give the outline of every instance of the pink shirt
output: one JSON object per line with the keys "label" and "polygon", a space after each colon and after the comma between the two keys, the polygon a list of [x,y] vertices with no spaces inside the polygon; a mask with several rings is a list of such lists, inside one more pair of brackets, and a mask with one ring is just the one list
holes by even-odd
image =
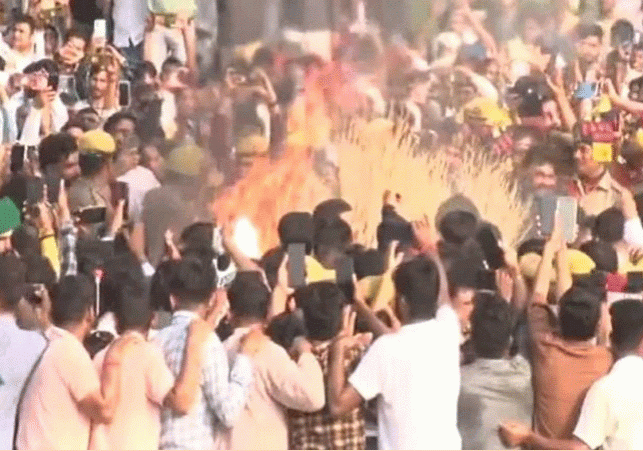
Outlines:
{"label": "pink shirt", "polygon": [[[224,439],[218,445],[219,449],[248,449],[281,450],[288,449],[288,437],[286,409],[293,409],[309,412],[313,412],[322,409],[325,404],[325,391],[322,370],[316,358],[310,353],[303,353],[296,364],[283,348],[270,340],[253,358],[254,378],[245,407],[232,428],[226,431]],[[238,352],[240,339],[247,333],[247,329],[237,329],[234,334],[224,343],[230,354]]]}
{"label": "pink shirt", "polygon": [[81,343],[74,335],[60,328],[52,327],[46,332],[50,343],[25,393],[20,413],[17,445],[19,449],[51,449],[86,450],[89,444],[90,428],[90,419],[79,410],[79,402],[91,394],[100,390],[100,382],[89,355]]}
{"label": "pink shirt", "polygon": [[[89,449],[135,450],[133,449],[150,450],[159,448],[161,407],[165,398],[174,385],[174,378],[166,364],[161,352],[156,345],[146,341],[141,334],[142,343],[134,347],[124,358],[121,369],[120,397],[111,424],[93,424]],[[94,361],[97,371],[101,372],[107,348],[95,355]]]}

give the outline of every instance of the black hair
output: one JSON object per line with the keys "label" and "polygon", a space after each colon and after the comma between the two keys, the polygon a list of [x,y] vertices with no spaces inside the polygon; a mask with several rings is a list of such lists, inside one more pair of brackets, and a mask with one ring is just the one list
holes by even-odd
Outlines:
{"label": "black hair", "polygon": [[53,290],[57,281],[57,275],[50,262],[47,258],[39,255],[32,255],[22,259],[26,268],[26,283],[33,284],[44,284],[50,294]]}
{"label": "black hair", "polygon": [[173,260],[169,260],[160,263],[157,267],[155,272],[150,282],[150,288],[149,293],[150,303],[153,310],[157,310],[171,312],[172,308],[170,300],[169,280],[172,278],[172,274],[177,266],[177,262]]}
{"label": "black hair", "polygon": [[621,210],[615,207],[611,207],[599,214],[596,218],[594,226],[592,231],[595,239],[612,244],[617,242],[623,239],[624,233],[625,218]]}
{"label": "black hair", "polygon": [[431,319],[435,317],[437,310],[437,305],[440,286],[438,269],[434,263],[421,257],[418,257],[410,261],[401,264],[395,272],[393,277],[396,291],[399,295],[402,295],[408,306],[409,312],[411,319]]}
{"label": "black hair", "polygon": [[600,25],[596,24],[590,24],[582,23],[577,26],[576,33],[579,40],[585,39],[589,37],[598,37],[602,42],[603,36],[603,30]]}
{"label": "black hair", "polygon": [[83,319],[88,311],[93,307],[95,300],[95,291],[94,282],[87,276],[83,274],[79,274],[74,276],[66,276],[62,278],[52,294],[52,309],[51,314],[53,322],[56,326],[61,327],[71,324],[77,324]]}
{"label": "black hair", "polygon": [[235,316],[248,319],[260,319],[262,320],[266,318],[270,301],[270,293],[264,284],[260,273],[256,271],[243,271],[237,273],[228,290],[228,297],[231,311]]}
{"label": "black hair", "polygon": [[290,244],[297,243],[302,243],[306,244],[306,251],[308,255],[312,250],[312,245],[314,238],[313,216],[306,212],[289,212],[281,218],[278,224],[278,233],[281,245],[285,247]]}
{"label": "black hair", "polygon": [[185,227],[180,234],[180,242],[187,248],[195,249],[202,248],[212,248],[214,228],[214,224],[210,222],[197,222]]}
{"label": "black hair", "polygon": [[623,19],[619,19],[613,23],[610,29],[610,43],[612,47],[616,47],[619,45],[627,42],[632,43],[634,36],[634,28],[631,22],[627,20]]}
{"label": "black hair", "polygon": [[338,220],[319,229],[315,230],[314,241],[315,246],[319,245],[323,245],[345,250],[352,243],[352,231],[349,224],[342,220]]}
{"label": "black hair", "polygon": [[535,253],[539,255],[543,254],[546,241],[545,239],[534,238],[525,241],[519,245],[517,252],[518,259],[528,253]]}
{"label": "black hair", "polygon": [[100,311],[96,312],[97,316],[107,311],[114,311],[121,299],[123,286],[140,286],[142,291],[146,288],[143,283],[145,279],[141,266],[137,258],[133,255],[129,253],[123,253],[112,257],[106,260],[103,266],[104,273],[100,285]]}
{"label": "black hair", "polygon": [[12,247],[20,256],[22,258],[32,255],[41,255],[41,249],[38,229],[28,224],[23,224],[14,230],[10,238]]}
{"label": "black hair", "polygon": [[61,130],[63,132],[68,132],[70,128],[79,128],[84,132],[90,131],[89,130],[84,122],[80,120],[76,117],[75,117],[71,119],[65,124],[64,125]]}
{"label": "black hair", "polygon": [[296,313],[285,312],[274,317],[266,329],[266,334],[270,337],[272,341],[283,347],[284,349],[289,350],[292,346],[296,337],[304,336],[308,336],[303,319]]}
{"label": "black hair", "polygon": [[345,297],[340,288],[334,282],[316,282],[296,290],[294,295],[297,306],[302,309],[304,316],[304,323],[310,339],[324,341],[334,338],[341,329],[342,317],[342,307],[345,302]]}
{"label": "black hair", "polygon": [[559,304],[559,319],[561,335],[565,338],[575,340],[587,340],[595,336],[598,322],[600,318],[600,309],[601,299],[593,293],[585,289],[578,287],[571,287],[562,297]]}
{"label": "black hair", "polygon": [[115,131],[117,124],[123,120],[128,120],[134,123],[136,129],[138,125],[138,121],[136,117],[133,113],[126,111],[119,111],[108,118],[105,123],[103,127],[104,131],[111,134]]}
{"label": "black hair", "polygon": [[82,153],[82,151],[79,155],[79,164],[81,175],[85,177],[92,177],[96,175],[107,165],[110,160],[110,157],[106,155],[95,153]]}
{"label": "black hair", "polygon": [[276,287],[278,278],[278,271],[285,254],[285,250],[281,247],[277,247],[266,252],[262,257],[259,264],[264,271],[269,285],[273,290]]}
{"label": "black hair", "polygon": [[134,80],[140,80],[147,74],[154,78],[158,76],[158,72],[156,68],[152,62],[148,61],[143,61],[139,63],[134,72]]}
{"label": "black hair", "polygon": [[170,73],[175,71],[179,69],[184,66],[181,61],[174,57],[169,57],[162,63],[160,75],[161,79],[165,79]]}
{"label": "black hair", "polygon": [[125,283],[120,288],[118,301],[114,306],[114,311],[119,332],[135,329],[142,330],[147,330],[150,325],[152,317],[152,311],[150,301],[145,289],[141,284],[133,283]]}
{"label": "black hair", "polygon": [[514,312],[510,304],[508,303],[497,294],[488,292],[478,292],[475,297],[474,302],[475,306],[472,315],[472,338],[476,354],[479,358],[494,359],[498,359],[502,358],[509,348],[514,327]]}
{"label": "black hair", "polygon": [[215,288],[216,274],[213,266],[194,257],[187,257],[181,259],[177,264],[171,275],[168,285],[169,291],[176,298],[179,303],[186,305],[203,304],[208,302]]}
{"label": "black hair", "polygon": [[477,287],[477,274],[479,270],[484,268],[474,259],[464,258],[459,258],[451,262],[447,275],[449,294],[452,298],[457,295],[458,290],[463,289],[470,289],[475,290]]}
{"label": "black hair", "polygon": [[467,240],[475,236],[477,224],[477,219],[475,215],[466,211],[457,210],[447,213],[441,220],[439,226],[439,230],[442,237],[445,241],[457,244],[462,244]]}
{"label": "black hair", "polygon": [[102,63],[98,62],[91,65],[89,73],[89,77],[92,78],[101,72],[107,72],[107,66],[104,64],[100,64]]}
{"label": "black hair", "polygon": [[4,304],[3,307],[12,309],[17,305],[24,293],[26,274],[26,269],[24,263],[16,256],[12,254],[0,254],[0,301]]}
{"label": "black hair", "polygon": [[355,275],[358,280],[371,276],[379,276],[385,273],[386,259],[385,254],[375,249],[365,249],[363,250],[357,250],[354,254],[354,267]]}
{"label": "black hair", "polygon": [[28,24],[31,30],[32,35],[36,29],[36,22],[32,16],[25,14],[21,14],[14,18],[13,25],[14,26],[21,23]]}
{"label": "black hair", "polygon": [[610,307],[610,311],[612,326],[611,341],[614,349],[618,355],[623,355],[629,352],[636,351],[643,339],[643,305],[640,300],[627,299],[616,302]]}
{"label": "black hair", "polygon": [[71,39],[76,38],[83,40],[85,44],[85,49],[86,49],[90,39],[87,33],[83,32],[80,28],[72,27],[65,33],[64,38],[64,43],[68,43]]}
{"label": "black hair", "polygon": [[64,161],[72,154],[78,150],[77,142],[72,136],[67,133],[63,132],[61,133],[49,135],[42,139],[39,145],[39,161],[41,170],[45,171],[48,166],[57,164]]}
{"label": "black hair", "polygon": [[597,270],[604,271],[608,273],[616,273],[618,270],[618,257],[616,251],[611,244],[604,242],[593,240],[580,245],[580,250],[589,256],[594,261]]}

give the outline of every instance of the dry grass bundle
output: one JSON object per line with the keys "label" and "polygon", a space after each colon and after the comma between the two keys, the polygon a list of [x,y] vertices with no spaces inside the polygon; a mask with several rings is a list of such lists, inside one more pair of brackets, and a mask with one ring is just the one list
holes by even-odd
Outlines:
{"label": "dry grass bundle", "polygon": [[402,195],[402,215],[410,219],[417,219],[426,214],[433,219],[440,204],[454,194],[461,193],[473,201],[485,219],[497,225],[501,231],[506,244],[516,245],[522,237],[530,209],[520,199],[515,189],[511,188],[508,165],[494,162],[472,149],[465,150],[463,163],[456,172],[451,166],[444,152],[419,150],[403,129],[386,120],[378,120],[368,124],[357,119],[348,133],[338,138],[338,148],[340,171],[339,178],[341,196],[354,207],[353,224],[358,241],[371,246],[376,244],[376,229],[381,219],[382,195],[387,189]]}

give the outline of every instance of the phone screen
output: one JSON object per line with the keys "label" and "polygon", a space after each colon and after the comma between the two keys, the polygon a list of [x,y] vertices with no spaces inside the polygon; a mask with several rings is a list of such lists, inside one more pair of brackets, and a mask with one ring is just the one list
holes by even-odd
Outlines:
{"label": "phone screen", "polygon": [[128,219],[129,199],[129,187],[127,183],[118,181],[112,185],[112,193],[114,206],[115,208],[120,200],[125,200],[124,213],[124,219]]}
{"label": "phone screen", "polygon": [[106,21],[105,19],[96,19],[94,22],[93,38],[96,39],[105,39],[107,38],[107,34]]}
{"label": "phone screen", "polygon": [[288,253],[288,264],[289,286],[291,288],[298,288],[306,285],[305,259],[306,251],[306,243],[293,243],[288,245],[287,251]]}
{"label": "phone screen", "polygon": [[568,243],[575,241],[578,208],[576,199],[568,196],[560,196],[557,201],[557,210],[560,220],[562,223],[562,230],[563,236]]}
{"label": "phone screen", "polygon": [[119,84],[119,106],[126,108],[130,106],[130,85],[128,81],[121,81]]}
{"label": "phone screen", "polygon": [[538,198],[539,208],[540,230],[542,235],[545,237],[549,237],[553,231],[556,211],[557,207],[557,197],[553,195],[545,195]]}
{"label": "phone screen", "polygon": [[354,296],[354,284],[353,280],[354,270],[354,260],[349,256],[345,256],[339,263],[336,269],[336,282],[346,297],[348,302],[352,303]]}
{"label": "phone screen", "polygon": [[44,182],[42,178],[36,177],[31,177],[27,179],[26,188],[26,205],[29,206],[37,205],[44,200]]}

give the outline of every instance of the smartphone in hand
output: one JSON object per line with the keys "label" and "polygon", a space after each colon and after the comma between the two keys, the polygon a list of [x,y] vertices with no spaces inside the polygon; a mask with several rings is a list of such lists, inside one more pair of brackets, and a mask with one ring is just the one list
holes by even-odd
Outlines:
{"label": "smartphone in hand", "polygon": [[305,267],[306,245],[305,243],[292,243],[287,246],[288,260],[288,283],[290,288],[299,288],[306,285],[306,272]]}

